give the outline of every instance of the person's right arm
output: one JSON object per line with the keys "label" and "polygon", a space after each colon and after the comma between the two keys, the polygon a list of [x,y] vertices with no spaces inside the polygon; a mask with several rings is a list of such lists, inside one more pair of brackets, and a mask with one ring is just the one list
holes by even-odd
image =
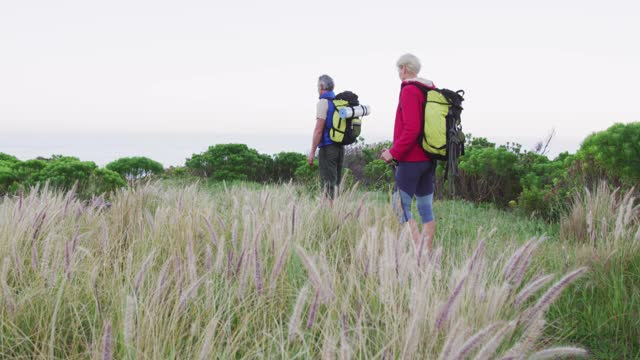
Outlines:
{"label": "person's right arm", "polygon": [[325,119],[317,118],[315,127],[313,132],[311,150],[308,156],[307,160],[309,165],[312,165],[314,160],[315,154],[319,143],[322,137],[325,124],[326,120]]}
{"label": "person's right arm", "polygon": [[326,118],[328,110],[328,100],[324,99],[319,100],[317,105],[316,124],[313,132],[311,148],[307,158],[308,165],[312,165],[315,157],[315,153],[320,142],[322,138],[323,133],[326,122]]}

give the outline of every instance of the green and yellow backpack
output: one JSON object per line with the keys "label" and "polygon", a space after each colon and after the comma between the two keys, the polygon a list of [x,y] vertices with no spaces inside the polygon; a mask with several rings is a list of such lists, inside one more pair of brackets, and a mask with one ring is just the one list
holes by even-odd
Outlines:
{"label": "green and yellow backpack", "polygon": [[[425,100],[422,133],[419,141],[424,151],[433,159],[442,161],[446,161],[445,174],[445,181],[449,173],[454,176],[458,176],[458,158],[464,154],[464,147],[465,137],[461,125],[461,113],[463,109],[461,105],[464,100],[464,90],[453,91],[446,89],[438,89],[430,88],[418,83],[413,82],[402,85],[416,85],[425,95]],[[449,185],[453,185],[452,181]]]}
{"label": "green and yellow backpack", "polygon": [[347,119],[340,117],[340,109],[344,107],[355,106],[359,106],[358,96],[352,92],[348,91],[344,91],[336,95],[336,96],[332,101],[334,106],[334,110],[332,120],[332,125],[329,129],[329,138],[335,143],[344,145],[348,145],[356,142],[361,132],[361,123],[362,121],[360,117],[346,118]]}

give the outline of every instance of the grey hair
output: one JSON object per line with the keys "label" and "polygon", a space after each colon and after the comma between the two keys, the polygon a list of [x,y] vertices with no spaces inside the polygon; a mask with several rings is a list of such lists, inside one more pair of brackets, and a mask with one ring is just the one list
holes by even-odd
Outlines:
{"label": "grey hair", "polygon": [[334,82],[332,78],[328,75],[324,74],[320,76],[318,80],[318,84],[322,90],[326,90],[331,91],[334,89]]}
{"label": "grey hair", "polygon": [[397,64],[398,70],[401,66],[405,66],[408,71],[417,75],[420,71],[421,67],[421,65],[420,61],[415,55],[409,53],[402,55],[398,60],[396,66]]}

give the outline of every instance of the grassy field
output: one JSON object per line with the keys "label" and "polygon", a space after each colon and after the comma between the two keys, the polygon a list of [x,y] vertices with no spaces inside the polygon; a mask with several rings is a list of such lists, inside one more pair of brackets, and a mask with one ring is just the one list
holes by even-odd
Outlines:
{"label": "grassy field", "polygon": [[592,355],[601,358],[632,358],[640,356],[638,210],[629,198],[601,195],[582,199],[562,224],[552,225],[510,212],[453,201],[435,203],[438,226],[434,252],[426,253],[414,248],[407,230],[399,225],[385,194],[350,191],[342,195],[331,208],[296,186],[204,186],[153,183],[115,193],[108,204],[99,199],[87,203],[77,200],[72,193],[63,194],[44,189],[23,196],[7,197],[0,202],[0,358],[126,358],[145,359],[168,358],[372,358],[505,359]]}

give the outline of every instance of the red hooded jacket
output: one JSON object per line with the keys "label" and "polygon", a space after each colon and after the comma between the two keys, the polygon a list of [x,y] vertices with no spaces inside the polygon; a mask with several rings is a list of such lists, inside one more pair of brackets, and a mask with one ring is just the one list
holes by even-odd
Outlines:
{"label": "red hooded jacket", "polygon": [[[403,86],[401,89],[395,120],[393,142],[390,152],[394,159],[401,162],[418,162],[430,160],[420,145],[420,137],[422,133],[424,105],[425,105],[425,96],[417,86]],[[435,85],[429,80],[417,78],[404,81],[403,85],[418,82],[430,88],[435,88]]]}

